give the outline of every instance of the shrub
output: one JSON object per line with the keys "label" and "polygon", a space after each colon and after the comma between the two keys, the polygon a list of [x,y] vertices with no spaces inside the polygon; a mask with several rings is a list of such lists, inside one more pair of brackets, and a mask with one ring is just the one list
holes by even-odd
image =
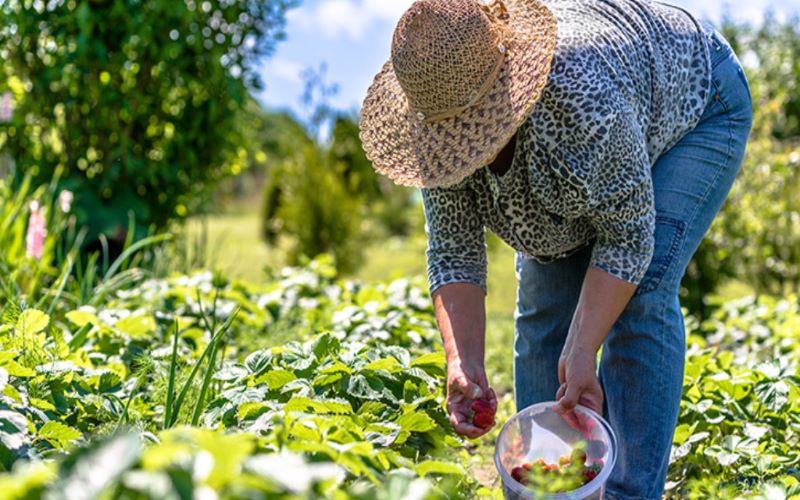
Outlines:
{"label": "shrub", "polygon": [[344,164],[335,162],[316,144],[301,146],[297,152],[282,163],[271,168],[265,191],[264,206],[264,233],[268,242],[275,244],[281,234],[289,235],[292,241],[288,257],[290,263],[297,264],[302,256],[314,257],[323,253],[329,253],[335,257],[337,267],[344,272],[351,271],[360,263],[362,257],[363,235],[361,224],[365,210],[363,197],[349,192],[342,181],[345,168]]}
{"label": "shrub", "polygon": [[796,147],[800,129],[797,125],[800,114],[793,114],[792,100],[798,99],[796,90],[800,75],[797,55],[800,51],[800,19],[779,23],[769,18],[758,30],[747,24],[737,24],[727,21],[721,29],[745,64],[754,104],[754,125],[743,166],[728,200],[690,264],[683,282],[683,303],[694,313],[704,317],[708,312],[707,297],[715,292],[722,283],[732,279],[747,283],[758,293],[780,294],[800,289],[800,199],[795,194],[800,191],[800,148]]}
{"label": "shrub", "polygon": [[0,59],[7,61],[0,69],[0,93],[12,91],[16,108],[8,123],[0,124],[0,147],[8,149],[18,165],[17,171],[32,174],[35,183],[46,183],[58,167],[64,168],[63,187],[77,193],[75,210],[79,224],[89,224],[89,241],[103,234],[116,241],[124,240],[129,212],[134,214],[139,236],[151,226],[162,228],[172,219],[184,217],[192,207],[201,203],[218,180],[239,172],[247,160],[237,119],[247,100],[247,89],[259,87],[251,64],[259,57],[269,54],[280,37],[286,11],[296,0],[249,1],[245,0],[156,0],[136,3],[135,9],[124,0],[49,2],[23,2],[14,0],[0,5]]}

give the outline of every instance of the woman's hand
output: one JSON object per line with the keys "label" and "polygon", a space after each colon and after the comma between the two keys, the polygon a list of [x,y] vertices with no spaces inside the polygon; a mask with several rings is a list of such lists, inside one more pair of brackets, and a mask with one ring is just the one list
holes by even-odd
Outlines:
{"label": "woman's hand", "polygon": [[486,434],[492,427],[482,428],[474,425],[471,418],[473,401],[484,399],[491,405],[493,414],[497,409],[497,400],[494,391],[489,387],[483,366],[467,367],[456,361],[448,363],[446,408],[450,416],[450,421],[458,434],[474,439]]}
{"label": "woman's hand", "polygon": [[576,309],[559,363],[558,376],[561,385],[556,394],[557,404],[553,409],[557,412],[563,414],[569,413],[579,403],[602,415],[604,396],[596,374],[597,362],[597,353],[604,342],[612,326],[624,310],[636,290],[636,286],[613,276],[598,268],[590,267],[587,272]]}
{"label": "woman's hand", "polygon": [[603,411],[603,400],[604,396],[596,374],[596,365],[597,351],[589,349],[572,342],[568,342],[559,360],[558,374],[561,385],[556,394],[557,404],[552,408],[556,413],[563,414],[570,412],[578,404],[585,406],[602,415]]}

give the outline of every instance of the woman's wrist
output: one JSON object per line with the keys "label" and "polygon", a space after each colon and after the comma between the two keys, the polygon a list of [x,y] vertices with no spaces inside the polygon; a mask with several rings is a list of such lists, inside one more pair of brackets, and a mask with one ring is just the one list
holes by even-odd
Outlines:
{"label": "woman's wrist", "polygon": [[462,353],[454,352],[454,353],[446,355],[446,359],[448,368],[457,368],[468,374],[474,374],[484,371],[484,363],[483,356],[475,355],[469,355],[463,356]]}
{"label": "woman's wrist", "polygon": [[568,334],[564,349],[565,354],[574,353],[584,353],[596,356],[602,344],[602,339],[606,335],[601,335],[596,332],[586,331],[579,328],[571,328]]}

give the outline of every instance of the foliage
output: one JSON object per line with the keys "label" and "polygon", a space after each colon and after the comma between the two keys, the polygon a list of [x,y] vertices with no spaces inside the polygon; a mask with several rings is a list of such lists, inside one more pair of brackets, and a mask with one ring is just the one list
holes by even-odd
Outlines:
{"label": "foliage", "polygon": [[[48,498],[78,488],[91,488],[90,495],[129,498],[190,498],[195,496],[293,498],[396,498],[405,491],[426,498],[473,498],[481,494],[499,495],[499,489],[480,488],[475,477],[474,447],[455,435],[443,409],[445,362],[430,301],[421,278],[368,285],[338,278],[332,257],[321,257],[296,268],[272,269],[264,284],[233,280],[205,271],[161,277],[112,263],[103,277],[84,286],[70,273],[45,275],[43,283],[59,283],[54,276],[66,276],[63,294],[51,294],[49,285],[6,296],[0,312],[0,485],[7,498]],[[789,498],[798,495],[797,470],[800,465],[800,376],[800,299],[796,295],[782,300],[763,297],[724,305],[703,323],[687,319],[689,351],[679,424],[675,435],[668,495],[675,497]],[[497,420],[502,423],[513,411],[507,394]],[[30,259],[15,262],[34,268],[42,261]],[[4,274],[7,283],[21,273]],[[491,440],[481,442],[491,454]]]}
{"label": "foliage", "polygon": [[297,263],[300,256],[313,257],[322,253],[334,254],[340,271],[347,272],[354,270],[360,264],[362,247],[372,237],[408,234],[412,222],[411,213],[412,198],[410,190],[395,186],[375,174],[361,147],[357,123],[349,116],[339,115],[333,121],[330,144],[298,142],[291,150],[283,148],[287,155],[283,161],[269,167],[265,184],[263,207],[263,234],[270,244],[275,244],[283,234],[291,237],[294,244],[289,261]]}
{"label": "foliage", "polygon": [[329,253],[335,256],[339,268],[344,271],[350,271],[358,265],[362,257],[362,219],[365,209],[363,197],[351,193],[341,181],[345,165],[332,162],[316,144],[298,148],[296,153],[281,164],[270,169],[270,177],[266,184],[265,202],[265,234],[269,242],[275,243],[279,234],[291,234],[292,244],[288,257],[290,263],[297,263],[302,256],[314,257],[322,253]]}
{"label": "foliage", "polygon": [[757,300],[749,298],[725,305],[700,325],[690,323],[691,334],[679,423],[674,438],[668,486],[673,495],[683,498],[733,497],[747,493],[759,494],[766,498],[800,497],[799,469],[800,463],[800,374],[797,369],[800,352],[800,300],[796,295],[783,300],[763,297]]}
{"label": "foliage", "polygon": [[[119,454],[98,491],[139,492],[154,498],[188,489],[212,488],[224,497],[235,497],[244,491],[288,493],[373,494],[390,483],[407,488],[416,478],[427,476],[454,492],[475,490],[463,467],[452,461],[452,450],[463,443],[449,428],[443,406],[444,355],[434,347],[435,329],[430,306],[421,289],[405,281],[374,287],[336,280],[330,261],[315,261],[305,269],[287,269],[274,273],[274,280],[262,286],[226,281],[209,273],[146,281],[107,300],[102,306],[56,311],[51,316],[34,309],[6,315],[0,330],[0,418],[6,423],[0,430],[0,456],[4,470],[16,470],[17,482],[3,476],[0,483],[28,492],[55,491],[100,465],[96,454]],[[265,337],[293,322],[303,326],[306,340],[251,351],[248,332]],[[19,466],[19,460],[57,457],[77,446],[83,450],[59,461],[58,467]],[[210,347],[221,354],[218,364],[209,356],[211,368],[192,378]],[[277,464],[295,465],[311,476],[276,474]],[[172,403],[188,392],[183,409]],[[100,445],[92,444],[92,436],[106,436]],[[181,427],[193,421],[206,429]],[[130,436],[116,429],[132,428]],[[201,465],[205,474],[191,474]]]}
{"label": "foliage", "polygon": [[738,24],[728,19],[720,28],[744,62],[754,104],[754,125],[743,166],[727,202],[692,261],[683,282],[683,302],[693,313],[704,316],[711,310],[704,301],[725,281],[733,279],[746,283],[758,293],[782,294],[787,291],[800,291],[800,199],[794,195],[800,188],[800,149],[797,142],[800,137],[800,116],[796,89],[800,80],[800,57],[800,17],[782,23],[769,17],[758,29],[746,23]]}
{"label": "foliage", "polygon": [[254,60],[270,53],[281,33],[286,10],[295,4],[293,0],[257,1],[187,0],[183,1],[161,0],[138,3],[133,9],[126,0],[46,2],[9,1],[0,5],[0,57],[3,61],[0,92],[12,91],[16,107],[9,123],[0,124],[0,147],[9,151],[16,163],[19,184],[22,173],[31,174],[38,183],[48,182],[57,169],[63,169],[62,187],[76,192],[75,211],[80,225],[89,224],[88,241],[94,241],[99,233],[121,247],[127,227],[129,212],[134,215],[139,238],[151,225],[161,229],[172,219],[184,217],[220,179],[239,172],[245,165],[247,154],[240,129],[236,125],[247,99],[247,90],[259,86],[253,67]]}

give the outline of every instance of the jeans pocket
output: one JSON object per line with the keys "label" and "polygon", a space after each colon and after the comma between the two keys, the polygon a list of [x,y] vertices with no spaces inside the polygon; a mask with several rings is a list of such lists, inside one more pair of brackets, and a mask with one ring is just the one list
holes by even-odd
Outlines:
{"label": "jeans pocket", "polygon": [[646,273],[636,291],[637,295],[653,291],[659,287],[664,277],[673,265],[681,246],[686,228],[685,222],[663,215],[657,215],[655,227],[655,247],[653,257]]}

